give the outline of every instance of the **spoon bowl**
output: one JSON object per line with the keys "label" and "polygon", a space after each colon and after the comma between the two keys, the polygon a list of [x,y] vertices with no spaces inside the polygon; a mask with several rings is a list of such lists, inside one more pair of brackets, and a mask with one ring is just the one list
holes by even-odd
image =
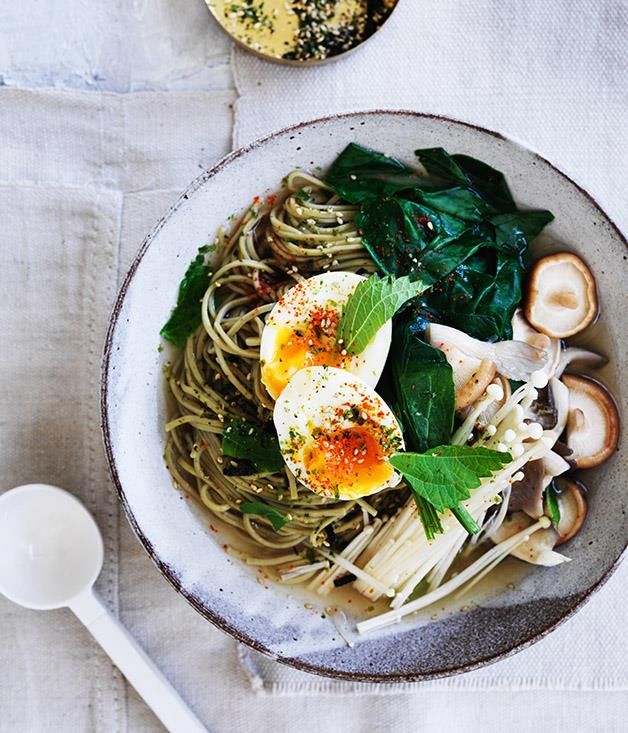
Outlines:
{"label": "spoon bowl", "polygon": [[86,588],[91,587],[101,571],[103,560],[103,540],[94,519],[80,502],[65,490],[45,484],[31,484],[13,489],[0,496],[0,592],[13,601],[28,608],[46,610],[67,606]]}

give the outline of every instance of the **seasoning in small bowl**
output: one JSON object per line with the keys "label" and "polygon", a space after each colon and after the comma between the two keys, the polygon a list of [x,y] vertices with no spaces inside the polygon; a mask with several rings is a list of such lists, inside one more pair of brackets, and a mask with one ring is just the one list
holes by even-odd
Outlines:
{"label": "seasoning in small bowl", "polygon": [[225,32],[241,46],[268,60],[294,65],[315,64],[331,60],[356,48],[373,35],[387,19],[397,5],[398,0],[206,0],[210,11]]}

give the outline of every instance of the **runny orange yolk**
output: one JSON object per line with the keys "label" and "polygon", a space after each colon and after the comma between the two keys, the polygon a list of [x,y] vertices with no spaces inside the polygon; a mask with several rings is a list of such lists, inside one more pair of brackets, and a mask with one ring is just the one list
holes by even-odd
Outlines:
{"label": "runny orange yolk", "polygon": [[281,393],[294,374],[302,368],[314,366],[330,366],[343,367],[346,358],[340,352],[336,343],[334,334],[324,333],[318,329],[314,330],[310,328],[296,329],[286,326],[282,326],[277,330],[275,351],[272,360],[262,364],[262,380],[271,395],[276,399]]}
{"label": "runny orange yolk", "polygon": [[354,427],[318,435],[313,442],[305,447],[303,455],[303,462],[308,475],[308,482],[312,487],[317,486],[317,493],[332,496],[340,494],[345,498],[355,498],[372,493],[386,483],[392,476],[393,470],[388,462],[376,437],[364,427]]}

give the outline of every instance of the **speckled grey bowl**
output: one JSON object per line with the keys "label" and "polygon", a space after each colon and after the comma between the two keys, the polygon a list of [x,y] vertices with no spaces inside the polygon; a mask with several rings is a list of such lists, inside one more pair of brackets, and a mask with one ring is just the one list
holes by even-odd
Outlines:
{"label": "speckled grey bowl", "polygon": [[627,364],[626,288],[617,286],[617,270],[625,269],[626,241],[593,199],[582,189],[543,158],[495,133],[453,120],[407,112],[372,112],[331,117],[295,126],[232,153],[196,180],[146,239],[124,283],[113,312],[103,361],[102,417],[105,446],[114,481],[130,521],[144,547],[167,578],[203,616],[244,643],[294,667],[334,677],[368,681],[393,681],[427,679],[466,671],[503,657],[543,637],[582,605],[609,575],[623,552],[627,536],[624,465],[626,442],[624,433],[618,454],[586,477],[590,492],[589,515],[582,532],[563,549],[574,561],[558,568],[534,568],[518,580],[514,591],[495,593],[467,612],[447,614],[430,623],[429,616],[410,617],[400,624],[360,639],[353,649],[344,645],[330,619],[305,608],[303,596],[282,588],[263,589],[250,569],[227,555],[204,517],[174,491],[162,460],[166,406],[157,336],[175,300],[178,284],[197,248],[211,240],[217,228],[255,196],[276,190],[280,179],[294,167],[327,166],[349,141],[358,141],[411,162],[414,148],[438,146],[475,156],[504,171],[520,205],[551,209],[556,216],[543,247],[567,246],[585,258],[594,270],[599,287],[602,315],[601,330],[610,364],[602,376],[622,405],[626,389],[617,378],[617,365]]}

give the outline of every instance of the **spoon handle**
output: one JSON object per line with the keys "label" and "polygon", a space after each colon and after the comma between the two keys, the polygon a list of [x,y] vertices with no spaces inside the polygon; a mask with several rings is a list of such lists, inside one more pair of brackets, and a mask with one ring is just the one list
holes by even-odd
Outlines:
{"label": "spoon handle", "polygon": [[135,640],[118,620],[110,613],[101,600],[91,588],[81,594],[70,604],[70,608],[87,628],[108,655],[165,726],[172,733],[207,733],[206,729]]}

